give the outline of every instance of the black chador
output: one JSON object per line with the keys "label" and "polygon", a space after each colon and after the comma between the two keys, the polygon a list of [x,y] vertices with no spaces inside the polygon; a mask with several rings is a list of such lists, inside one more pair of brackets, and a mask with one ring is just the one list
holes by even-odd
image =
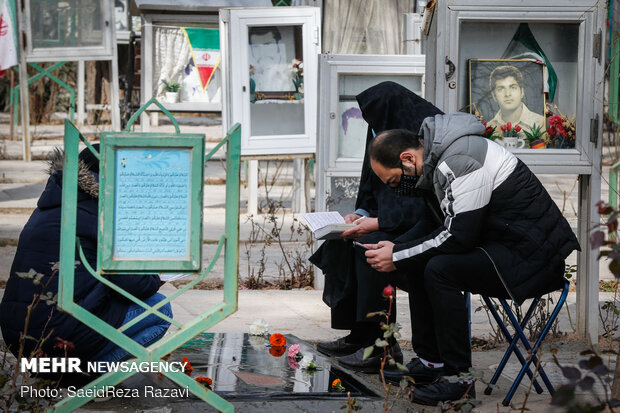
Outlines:
{"label": "black chador", "polygon": [[[378,324],[380,319],[367,319],[366,313],[387,309],[387,301],[382,296],[383,288],[388,284],[397,285],[404,289],[408,288],[396,273],[378,273],[367,264],[363,250],[353,246],[350,241],[331,240],[325,242],[309,260],[325,273],[324,301],[331,309],[331,324],[334,329],[352,330],[349,340],[363,344],[371,342],[381,334]],[[361,237],[358,241],[362,243],[375,243],[382,240],[390,240],[394,242],[403,242],[416,239],[432,231],[437,225],[434,215],[426,204],[435,198],[419,193],[407,193],[406,188],[401,188],[401,193],[382,183],[371,169],[367,150],[364,158],[356,204],[357,211],[364,210],[369,216],[378,218],[379,230]],[[424,118],[442,113],[438,108],[397,83],[383,82],[366,90],[356,97],[365,120],[369,125],[366,141],[366,147],[376,134],[388,129],[406,129],[418,133]],[[392,314],[396,315],[396,309],[392,307]]]}

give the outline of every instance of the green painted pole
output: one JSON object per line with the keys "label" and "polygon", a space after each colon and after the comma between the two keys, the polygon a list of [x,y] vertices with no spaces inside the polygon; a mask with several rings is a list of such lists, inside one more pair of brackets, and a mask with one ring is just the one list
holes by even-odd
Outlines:
{"label": "green painted pole", "polygon": [[228,132],[228,140],[226,166],[227,175],[226,184],[226,205],[225,230],[227,238],[225,254],[224,300],[227,305],[231,306],[229,311],[233,312],[237,310],[238,288],[238,248],[239,242],[238,238],[239,228],[239,202],[240,180],[241,132],[241,124],[235,124]]}
{"label": "green painted pole", "polygon": [[620,78],[620,38],[616,32],[612,31],[610,35],[611,41],[611,58],[609,72],[609,103],[608,112],[610,117],[616,124],[620,124],[619,105],[618,99],[620,99],[620,92],[619,88]]}

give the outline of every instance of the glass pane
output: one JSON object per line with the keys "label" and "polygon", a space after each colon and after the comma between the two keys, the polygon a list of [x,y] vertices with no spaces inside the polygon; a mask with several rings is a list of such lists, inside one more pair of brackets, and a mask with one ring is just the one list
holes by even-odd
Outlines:
{"label": "glass pane", "polygon": [[101,0],[60,1],[56,0],[30,0],[32,37],[34,48],[67,47],[103,46],[103,24]]}
{"label": "glass pane", "polygon": [[385,81],[393,81],[405,87],[418,95],[422,95],[422,76],[368,75],[341,75],[339,79],[338,124],[338,158],[363,158],[365,150],[365,146],[367,130],[367,124],[362,117],[362,114],[358,106],[355,96],[368,88]]}
{"label": "glass pane", "polygon": [[189,252],[190,207],[191,203],[191,151],[187,149],[166,149],[122,148],[115,151],[115,175],[114,240],[113,251],[115,259],[187,259]]}
{"label": "glass pane", "polygon": [[[495,137],[495,141],[512,149],[546,148],[567,149],[575,147],[575,123],[578,77],[579,23],[532,23],[521,26],[519,22],[511,23],[463,22],[461,26],[460,43],[459,107],[463,111],[480,114],[493,130],[487,129],[489,135]],[[529,41],[512,41],[517,33],[525,34],[528,27],[545,55],[541,56],[528,47]],[[550,67],[543,62],[546,56],[557,76],[557,83],[552,101],[553,86],[545,79],[552,78]]]}
{"label": "glass pane", "polygon": [[[219,64],[204,91],[203,89],[198,71],[193,61],[187,37],[179,27],[188,27],[210,29],[218,29],[218,24],[211,24],[199,25],[176,22],[160,22],[153,25],[154,47],[153,51],[152,78],[152,95],[162,102],[173,103],[182,102],[221,103],[221,72]],[[181,85],[176,95],[167,93],[165,82],[170,83]]]}
{"label": "glass pane", "polygon": [[305,133],[304,103],[303,92],[303,63],[302,26],[263,26],[249,27],[249,63],[251,114],[251,135],[256,136],[301,134]]}

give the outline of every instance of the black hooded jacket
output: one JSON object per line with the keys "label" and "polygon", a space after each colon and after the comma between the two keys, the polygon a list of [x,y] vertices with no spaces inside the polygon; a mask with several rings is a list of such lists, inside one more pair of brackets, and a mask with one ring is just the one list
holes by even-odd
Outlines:
{"label": "black hooded jacket", "polygon": [[[424,118],[444,113],[429,102],[402,86],[392,81],[386,81],[370,88],[361,93],[356,97],[364,119],[369,125],[366,141],[366,149],[373,138],[372,130],[377,134],[390,129],[406,129],[418,134]],[[403,233],[415,227],[419,220],[418,214],[412,211],[420,209],[419,198],[398,197],[391,188],[382,182],[371,169],[368,151],[366,150],[363,163],[359,189],[355,208],[368,211],[370,216],[377,217],[380,231]],[[427,203],[431,202],[433,212],[439,210],[434,198],[426,194]],[[413,232],[406,238],[411,239],[416,236]],[[438,224],[442,222],[440,217]]]}
{"label": "black hooded jacket", "polygon": [[[58,293],[58,273],[52,266],[59,261],[61,221],[62,169],[62,152],[57,151],[50,165],[50,177],[33,213],[21,233],[4,295],[0,304],[0,325],[5,343],[16,356],[20,345],[20,336],[24,330],[27,312],[35,294]],[[47,303],[44,299],[32,309],[26,335],[38,339],[51,333],[41,350],[49,356],[64,356],[64,350],[57,347],[57,339],[69,340],[76,348],[68,351],[68,355],[88,360],[102,349],[108,341],[92,329],[58,308],[54,302]],[[80,262],[76,265],[74,301],[81,306],[116,328],[120,326],[126,316],[129,302],[95,279]],[[77,235],[90,266],[96,269],[97,246],[98,186],[98,175],[81,162],[78,180],[77,225]],[[137,297],[143,299],[151,296],[159,290],[160,281],[158,275],[123,275],[105,276]],[[24,356],[30,356],[36,345],[36,340],[26,339]],[[43,275],[41,279],[19,277],[19,273],[27,273],[32,270]]]}

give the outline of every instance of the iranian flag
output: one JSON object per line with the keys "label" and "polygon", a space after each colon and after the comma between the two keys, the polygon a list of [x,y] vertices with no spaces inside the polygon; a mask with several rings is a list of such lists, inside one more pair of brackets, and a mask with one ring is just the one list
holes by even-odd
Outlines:
{"label": "iranian flag", "polygon": [[0,0],[0,78],[4,75],[5,71],[13,66],[18,64],[17,55],[17,30],[14,0]]}
{"label": "iranian flag", "polygon": [[187,28],[182,28],[189,44],[194,64],[198,71],[203,91],[205,91],[216,69],[220,62],[221,55],[220,50],[219,33],[219,29]]}
{"label": "iranian flag", "polygon": [[557,75],[550,61],[536,40],[527,23],[521,23],[503,55],[501,59],[524,59],[544,63],[543,70],[543,74],[546,86],[544,91],[549,93],[549,101],[553,103],[557,84]]}

